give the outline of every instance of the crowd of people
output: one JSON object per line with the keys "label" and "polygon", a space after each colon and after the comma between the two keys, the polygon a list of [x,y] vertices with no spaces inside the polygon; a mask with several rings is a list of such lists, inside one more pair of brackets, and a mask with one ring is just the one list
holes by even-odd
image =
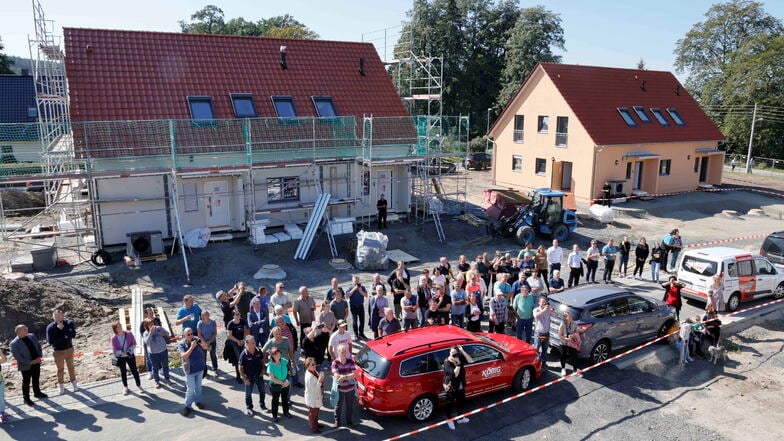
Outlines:
{"label": "crowd of people", "polygon": [[[484,253],[471,260],[461,254],[454,265],[444,256],[433,269],[423,268],[417,278],[402,261],[386,278],[376,273],[366,286],[355,274],[344,288],[335,277],[319,305],[305,285],[298,288],[296,297],[288,293],[283,281],[276,284],[271,295],[266,285],[255,292],[239,281],[228,292],[221,290],[215,296],[222,315],[222,326],[189,295],[185,296],[173,323],[181,334],[176,344],[186,376],[183,415],[191,415],[193,406],[205,408],[200,387],[209,371],[221,376],[218,366],[218,334],[225,331],[226,339],[220,356],[234,367],[234,379],[244,390],[247,415],[254,416],[253,393],[257,392],[259,409],[269,411],[276,423],[280,416],[291,418],[289,398],[293,387],[304,388],[310,430],[318,434],[322,428],[318,423],[319,410],[323,407],[322,391],[331,375],[334,426],[353,425],[352,410],[355,392],[353,342],[429,325],[452,324],[476,333],[486,321],[489,332],[502,333],[512,330],[517,338],[535,345],[546,360],[551,317],[557,313],[548,305],[547,296],[586,283],[595,283],[601,268],[603,282],[611,283],[614,276],[642,279],[646,263],[650,268],[650,281],[659,282],[659,271],[673,272],[683,244],[677,228],[650,246],[642,236],[634,246],[627,235],[616,244],[612,238],[602,247],[593,239],[585,252],[575,243],[567,253],[555,239],[549,246],[528,244],[516,254]],[[147,309],[140,329],[141,343],[117,322],[112,325],[112,362],[120,371],[124,394],[128,394],[128,371],[140,393],[144,393],[134,355],[137,344],[142,346],[148,374],[157,389],[171,384],[169,368],[169,345],[175,337],[163,328],[152,307]],[[74,321],[65,319],[62,311],[56,310],[46,332],[54,357],[60,394],[65,393],[65,368],[73,391],[78,390],[72,340],[77,335]],[[20,324],[10,348],[23,377],[22,390],[25,404],[34,405],[29,393],[32,386],[34,398],[47,398],[38,385],[43,354],[39,341]],[[700,327],[693,326],[697,318],[689,318],[680,326],[683,347],[694,348],[681,359],[686,363],[699,346],[695,342],[703,335],[718,339],[715,315],[720,295],[716,297]],[[664,285],[664,301],[680,316],[680,284],[673,275]],[[449,381],[458,392],[460,387],[460,363],[465,363],[465,354],[455,349]],[[561,341],[580,339],[571,317],[564,317]],[[561,368],[565,373],[565,363],[576,351],[562,347]],[[461,405],[459,392],[455,396],[458,412]],[[0,413],[4,408],[0,385]],[[270,406],[265,401],[269,392]]]}

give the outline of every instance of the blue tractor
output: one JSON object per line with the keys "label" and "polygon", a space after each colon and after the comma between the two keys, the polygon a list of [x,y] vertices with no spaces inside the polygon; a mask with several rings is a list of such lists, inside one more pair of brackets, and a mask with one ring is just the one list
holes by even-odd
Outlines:
{"label": "blue tractor", "polygon": [[575,211],[564,209],[563,202],[565,193],[547,188],[533,190],[529,196],[531,203],[520,207],[516,213],[506,218],[501,218],[492,228],[492,233],[507,236],[514,235],[517,241],[522,245],[533,242],[537,233],[549,236],[560,241],[567,239],[577,226],[577,217]]}

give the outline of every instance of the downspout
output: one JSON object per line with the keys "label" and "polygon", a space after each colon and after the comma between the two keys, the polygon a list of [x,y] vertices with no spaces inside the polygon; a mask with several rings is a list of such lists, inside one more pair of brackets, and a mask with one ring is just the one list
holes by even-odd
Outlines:
{"label": "downspout", "polygon": [[594,149],[594,156],[591,171],[591,187],[589,195],[588,203],[590,207],[591,200],[592,202],[595,197],[596,178],[596,174],[597,160],[599,150],[599,146],[595,144]]}

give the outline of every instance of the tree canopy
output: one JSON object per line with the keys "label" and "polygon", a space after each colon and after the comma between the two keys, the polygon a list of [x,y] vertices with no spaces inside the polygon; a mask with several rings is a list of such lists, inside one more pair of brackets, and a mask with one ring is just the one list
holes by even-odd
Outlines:
{"label": "tree canopy", "polygon": [[4,46],[0,38],[0,74],[10,74],[14,73],[12,69],[13,62],[11,58],[3,52]]}
{"label": "tree canopy", "polygon": [[[564,49],[564,41],[560,18],[541,6],[524,9],[519,8],[515,0],[415,0],[413,8],[407,12],[409,20],[404,26],[395,49],[395,58],[402,59],[429,57],[440,57],[443,61],[443,115],[470,115],[473,134],[483,133],[489,109],[494,118],[539,61],[560,62],[560,57],[553,54],[553,49]],[[402,63],[391,68],[390,73],[394,79],[423,77],[423,69],[416,64]],[[399,92],[404,96],[411,94],[411,82],[398,81]],[[424,113],[424,103],[414,107],[412,113]]]}
{"label": "tree canopy", "polygon": [[255,22],[247,20],[241,17],[233,18],[226,21],[223,10],[214,5],[208,5],[190,16],[191,22],[179,21],[180,28],[183,33],[217,34],[230,35],[255,36],[281,38],[315,39],[320,36],[288,14],[269,18],[263,18]]}
{"label": "tree canopy", "polygon": [[550,62],[561,63],[561,56],[553,54],[553,48],[565,50],[564,34],[559,15],[546,10],[542,5],[530,8],[523,9],[515,25],[508,33],[508,39],[505,45],[506,60],[501,79],[502,87],[497,100],[497,107],[502,108],[513,97],[523,82],[539,62]]}
{"label": "tree canopy", "polygon": [[761,3],[747,0],[734,0],[711,6],[705,15],[706,20],[695,24],[685,37],[677,42],[675,51],[676,59],[675,64],[677,71],[689,73],[685,84],[726,136],[728,152],[744,153],[749,139],[753,104],[758,103],[762,111],[757,115],[764,120],[756,125],[754,155],[783,158],[784,154],[774,141],[784,136],[784,108],[780,107],[784,99],[784,27],[781,20],[766,13]]}

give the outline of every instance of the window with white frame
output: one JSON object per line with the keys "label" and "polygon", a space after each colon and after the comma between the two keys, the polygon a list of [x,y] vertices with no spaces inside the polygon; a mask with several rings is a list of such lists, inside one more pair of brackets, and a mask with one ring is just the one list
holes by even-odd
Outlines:
{"label": "window with white frame", "polygon": [[537,130],[538,133],[547,133],[549,130],[549,116],[543,115],[539,115],[538,117]]}
{"label": "window with white frame", "polygon": [[514,120],[513,143],[523,143],[524,139],[524,115],[515,115]]}
{"label": "window with white frame", "polygon": [[512,158],[512,171],[515,172],[521,172],[522,170],[522,161],[523,159],[521,155],[513,155]]}
{"label": "window with white frame", "polygon": [[671,171],[671,159],[660,160],[659,176],[669,176]]}
{"label": "window with white frame", "polygon": [[274,178],[267,178],[267,202],[300,201],[300,185],[298,177],[276,177]]}

